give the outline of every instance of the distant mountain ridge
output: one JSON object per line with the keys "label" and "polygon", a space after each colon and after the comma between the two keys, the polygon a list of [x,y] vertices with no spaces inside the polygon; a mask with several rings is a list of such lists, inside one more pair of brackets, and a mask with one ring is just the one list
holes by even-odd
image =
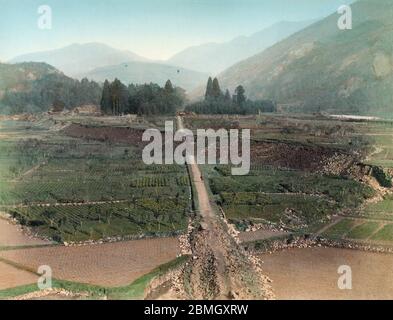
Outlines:
{"label": "distant mountain ridge", "polygon": [[314,112],[325,111],[340,114],[350,114],[392,116],[393,105],[393,0],[361,0],[352,4],[353,30],[340,30],[337,26],[339,15],[336,13],[310,26],[262,52],[231,67],[219,76],[221,87],[233,89],[239,84],[243,84],[250,99],[273,99],[284,109],[299,112]]}
{"label": "distant mountain ridge", "polygon": [[191,69],[212,74],[216,74],[224,70],[234,64],[240,61],[250,57],[256,54],[296,32],[315,22],[315,20],[293,22],[283,21],[275,24],[248,37],[244,36],[238,37],[230,41],[223,43],[209,43],[191,47],[184,50],[171,57],[166,63]]}
{"label": "distant mountain ridge", "polygon": [[78,77],[97,68],[122,63],[126,61],[149,61],[149,60],[130,51],[116,49],[101,43],[87,43],[85,44],[74,44],[58,49],[47,51],[26,54],[16,57],[9,61],[10,63],[31,62],[44,62],[51,65],[60,70],[69,76],[74,77]]}
{"label": "distant mountain ridge", "polygon": [[101,82],[105,81],[107,79],[112,81],[116,78],[126,84],[134,83],[135,84],[141,84],[153,82],[163,86],[169,78],[174,85],[187,90],[192,90],[199,86],[207,80],[208,75],[206,74],[183,68],[158,63],[146,62],[137,62],[131,61],[115,65],[98,68],[83,75],[89,79]]}
{"label": "distant mountain ridge", "polygon": [[[310,24],[311,20],[301,22],[281,22],[248,37],[238,37],[229,42],[221,44],[209,44],[188,48],[166,61],[151,61],[130,51],[119,50],[104,44],[98,43],[74,44],[58,49],[26,54],[13,58],[9,63],[36,62],[46,63],[61,71],[66,75],[78,79],[86,78],[102,82],[107,79],[112,81],[116,78],[125,83],[133,83],[137,84],[153,82],[162,85],[169,79],[176,85],[190,91],[205,83],[208,76],[226,68],[234,63],[252,55]],[[194,71],[199,69],[207,71]]]}
{"label": "distant mountain ridge", "polygon": [[97,81],[103,82],[107,79],[112,81],[116,78],[127,84],[131,83],[140,84],[153,82],[162,85],[169,79],[176,85],[182,87],[187,90],[192,90],[206,81],[208,75],[184,68],[151,61],[132,52],[115,49],[104,44],[96,43],[88,43],[86,44],[74,44],[60,49],[28,54],[17,57],[11,60],[10,63],[31,62],[39,62],[46,63],[61,71],[68,76],[78,79],[86,78]]}

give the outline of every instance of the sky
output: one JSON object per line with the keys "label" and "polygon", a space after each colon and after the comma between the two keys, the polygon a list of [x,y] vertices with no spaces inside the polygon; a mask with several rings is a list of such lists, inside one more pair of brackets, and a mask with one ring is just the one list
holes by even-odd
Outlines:
{"label": "sky", "polygon": [[[188,47],[208,42],[224,42],[242,35],[250,35],[280,21],[298,21],[322,18],[334,12],[343,4],[349,4],[353,0],[0,0],[0,61],[6,61],[20,54],[59,48],[74,43],[101,42],[120,49],[126,49],[151,59],[163,60]],[[42,5],[49,5],[52,11],[52,27],[49,31],[38,28],[38,20],[40,16],[37,9]]]}

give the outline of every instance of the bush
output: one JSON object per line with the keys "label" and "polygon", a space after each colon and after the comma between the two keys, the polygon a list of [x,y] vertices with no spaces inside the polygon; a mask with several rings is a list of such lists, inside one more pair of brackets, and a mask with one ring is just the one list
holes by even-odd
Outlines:
{"label": "bush", "polygon": [[392,181],[392,177],[381,168],[376,166],[373,166],[372,169],[372,175],[378,182],[381,186],[386,188],[390,188],[393,186]]}

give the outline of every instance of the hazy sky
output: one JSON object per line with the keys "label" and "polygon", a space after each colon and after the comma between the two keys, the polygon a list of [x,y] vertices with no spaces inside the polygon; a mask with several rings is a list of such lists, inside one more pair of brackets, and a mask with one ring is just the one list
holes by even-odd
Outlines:
{"label": "hazy sky", "polygon": [[[102,42],[121,49],[127,49],[152,59],[164,59],[189,46],[209,42],[222,42],[240,35],[250,35],[276,22],[284,20],[295,21],[319,18],[335,12],[340,5],[354,2],[350,0],[0,0],[0,61],[7,60],[17,55],[30,52],[58,48],[73,43]],[[39,15],[37,11],[40,5],[48,5],[52,8],[53,18],[53,26],[51,30],[40,30],[37,25]]]}

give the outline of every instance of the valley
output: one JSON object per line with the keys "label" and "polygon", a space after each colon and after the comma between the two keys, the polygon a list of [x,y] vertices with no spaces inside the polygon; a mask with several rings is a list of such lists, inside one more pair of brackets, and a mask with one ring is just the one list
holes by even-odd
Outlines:
{"label": "valley", "polygon": [[[393,261],[393,28],[393,2],[389,0],[351,0],[347,5],[347,28],[339,28],[343,18],[339,0],[319,1],[305,0],[295,6],[289,0],[227,2],[217,1],[135,1],[110,0],[92,3],[70,0],[60,13],[52,0],[47,0],[44,25],[40,14],[36,31],[27,15],[38,11],[33,2],[25,1],[22,11],[15,2],[7,1],[7,10],[0,10],[0,21],[16,23],[0,30],[0,38],[10,45],[0,47],[0,286],[0,300],[290,300],[393,299],[391,269]],[[150,313],[162,313],[164,309],[151,305]],[[72,21],[73,25],[60,29],[61,21]]]}
{"label": "valley", "polygon": [[[390,210],[391,187],[383,186],[391,170],[390,141],[383,139],[393,128],[388,121],[339,120],[327,117],[278,115],[238,116],[186,116],[177,119],[179,128],[183,125],[190,129],[210,127],[213,122],[216,128],[250,128],[252,133],[251,156],[251,172],[246,176],[230,176],[230,167],[223,165],[190,165],[188,169],[181,165],[146,166],[139,159],[142,145],[140,134],[145,127],[164,128],[164,123],[171,117],[118,117],[66,116],[60,114],[37,116],[24,121],[6,120],[1,122],[2,146],[1,173],[3,219],[0,224],[5,232],[0,240],[0,259],[10,272],[30,273],[34,279],[38,265],[47,264],[52,267],[59,287],[76,292],[87,292],[96,297],[140,297],[147,296],[179,298],[226,299],[297,298],[296,290],[292,296],[281,296],[281,279],[269,266],[270,261],[279,261],[296,250],[291,248],[316,246],[359,249],[359,256],[368,255],[365,251],[390,252],[392,248]],[[344,249],[321,249],[329,255],[349,256]],[[172,261],[176,267],[157,273],[156,268]],[[17,292],[30,292],[33,281],[26,285],[22,282]],[[153,278],[158,283],[149,291],[146,286]],[[288,163],[282,155],[283,150],[293,160]],[[177,275],[168,282],[166,273]],[[7,295],[15,292],[5,284]],[[139,290],[136,296],[132,294],[136,284]]]}

